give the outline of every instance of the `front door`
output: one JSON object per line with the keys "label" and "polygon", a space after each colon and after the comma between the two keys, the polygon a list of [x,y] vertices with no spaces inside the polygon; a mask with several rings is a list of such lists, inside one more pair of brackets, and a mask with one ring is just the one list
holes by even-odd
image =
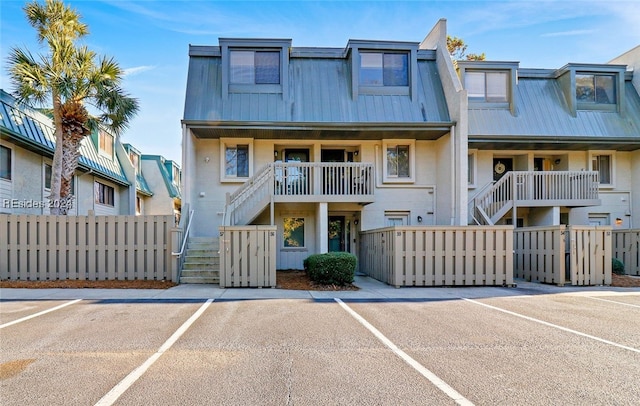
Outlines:
{"label": "front door", "polygon": [[513,158],[493,158],[493,181],[497,181],[503,177],[507,173],[513,170]]}
{"label": "front door", "polygon": [[350,252],[350,229],[351,225],[349,220],[344,216],[329,216],[328,233],[328,248],[329,252],[338,252],[343,251]]}

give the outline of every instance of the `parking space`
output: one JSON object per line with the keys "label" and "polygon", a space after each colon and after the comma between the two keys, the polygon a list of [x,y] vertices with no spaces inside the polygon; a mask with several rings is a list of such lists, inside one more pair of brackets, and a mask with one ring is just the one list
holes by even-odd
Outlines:
{"label": "parking space", "polygon": [[[122,298],[84,299],[1,329],[2,345],[0,387],[3,405],[68,405],[107,404],[130,405],[220,404],[231,405],[342,404],[416,405],[429,404],[633,404],[640,396],[640,306],[640,292],[634,290],[615,292],[585,290],[566,293],[496,288],[492,289],[394,289],[337,295],[293,293],[291,297],[277,297],[277,290],[233,290],[229,295],[217,288],[214,301],[206,304],[206,298]],[[58,307],[70,300],[8,300],[4,296],[0,309],[2,324]]]}

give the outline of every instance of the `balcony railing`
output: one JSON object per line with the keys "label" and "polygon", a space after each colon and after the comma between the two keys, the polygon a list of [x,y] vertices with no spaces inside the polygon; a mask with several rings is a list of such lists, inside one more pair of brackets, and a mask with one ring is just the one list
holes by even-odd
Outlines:
{"label": "balcony railing", "polygon": [[369,163],[330,163],[276,162],[267,165],[259,170],[238,189],[233,193],[228,195],[223,224],[228,225],[246,224],[263,210],[269,203],[280,202],[331,202],[335,201],[348,202],[371,203],[373,199],[375,182],[373,164]]}
{"label": "balcony railing", "polygon": [[575,207],[599,205],[600,201],[598,195],[599,185],[597,172],[589,171],[511,171],[504,176],[491,187],[475,196],[472,201],[473,206],[472,213],[477,222],[481,224],[494,224],[511,209],[516,206],[529,207],[540,207],[563,206]]}

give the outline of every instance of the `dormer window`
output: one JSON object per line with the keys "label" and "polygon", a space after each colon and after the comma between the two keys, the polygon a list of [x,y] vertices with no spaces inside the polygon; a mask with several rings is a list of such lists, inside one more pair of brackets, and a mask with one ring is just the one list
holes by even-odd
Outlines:
{"label": "dormer window", "polygon": [[616,98],[615,75],[607,74],[590,74],[576,73],[576,99],[579,104],[585,103],[588,104],[616,104]]}
{"label": "dormer window", "polygon": [[467,70],[465,73],[465,88],[467,89],[469,101],[475,102],[498,103],[505,103],[509,101],[508,92],[510,76],[508,72],[504,71],[475,71]]}
{"label": "dormer window", "polygon": [[361,86],[409,86],[409,59],[407,53],[394,53],[372,52],[361,51],[360,56],[360,70],[359,81]]}
{"label": "dormer window", "polygon": [[114,149],[114,139],[113,135],[107,133],[100,130],[99,135],[99,152],[107,157],[112,158]]}
{"label": "dormer window", "polygon": [[234,50],[230,50],[230,84],[280,84],[280,51]]}

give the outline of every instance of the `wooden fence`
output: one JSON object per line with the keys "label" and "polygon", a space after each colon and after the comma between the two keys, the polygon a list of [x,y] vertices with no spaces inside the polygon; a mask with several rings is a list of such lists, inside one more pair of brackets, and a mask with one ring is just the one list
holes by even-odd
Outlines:
{"label": "wooden fence", "polygon": [[514,269],[515,277],[530,281],[554,284],[562,287],[566,282],[575,285],[611,285],[611,264],[612,252],[611,248],[612,230],[609,226],[571,226],[559,225],[537,227],[517,228],[514,232],[514,246],[515,250]]}
{"label": "wooden fence", "polygon": [[635,275],[640,276],[640,229],[631,229],[629,230],[619,230],[613,231],[613,257],[624,263],[625,269],[625,273],[629,275]]}
{"label": "wooden fence", "polygon": [[360,232],[359,270],[373,278],[394,286],[476,286],[513,285],[513,226],[427,226],[413,226],[399,227],[392,227]]}
{"label": "wooden fence", "polygon": [[220,260],[220,287],[276,287],[276,226],[228,226],[219,228]]}
{"label": "wooden fence", "polygon": [[4,215],[0,216],[0,280],[171,280],[175,265],[171,257],[171,231],[175,221],[173,216],[63,216],[41,215]]}

